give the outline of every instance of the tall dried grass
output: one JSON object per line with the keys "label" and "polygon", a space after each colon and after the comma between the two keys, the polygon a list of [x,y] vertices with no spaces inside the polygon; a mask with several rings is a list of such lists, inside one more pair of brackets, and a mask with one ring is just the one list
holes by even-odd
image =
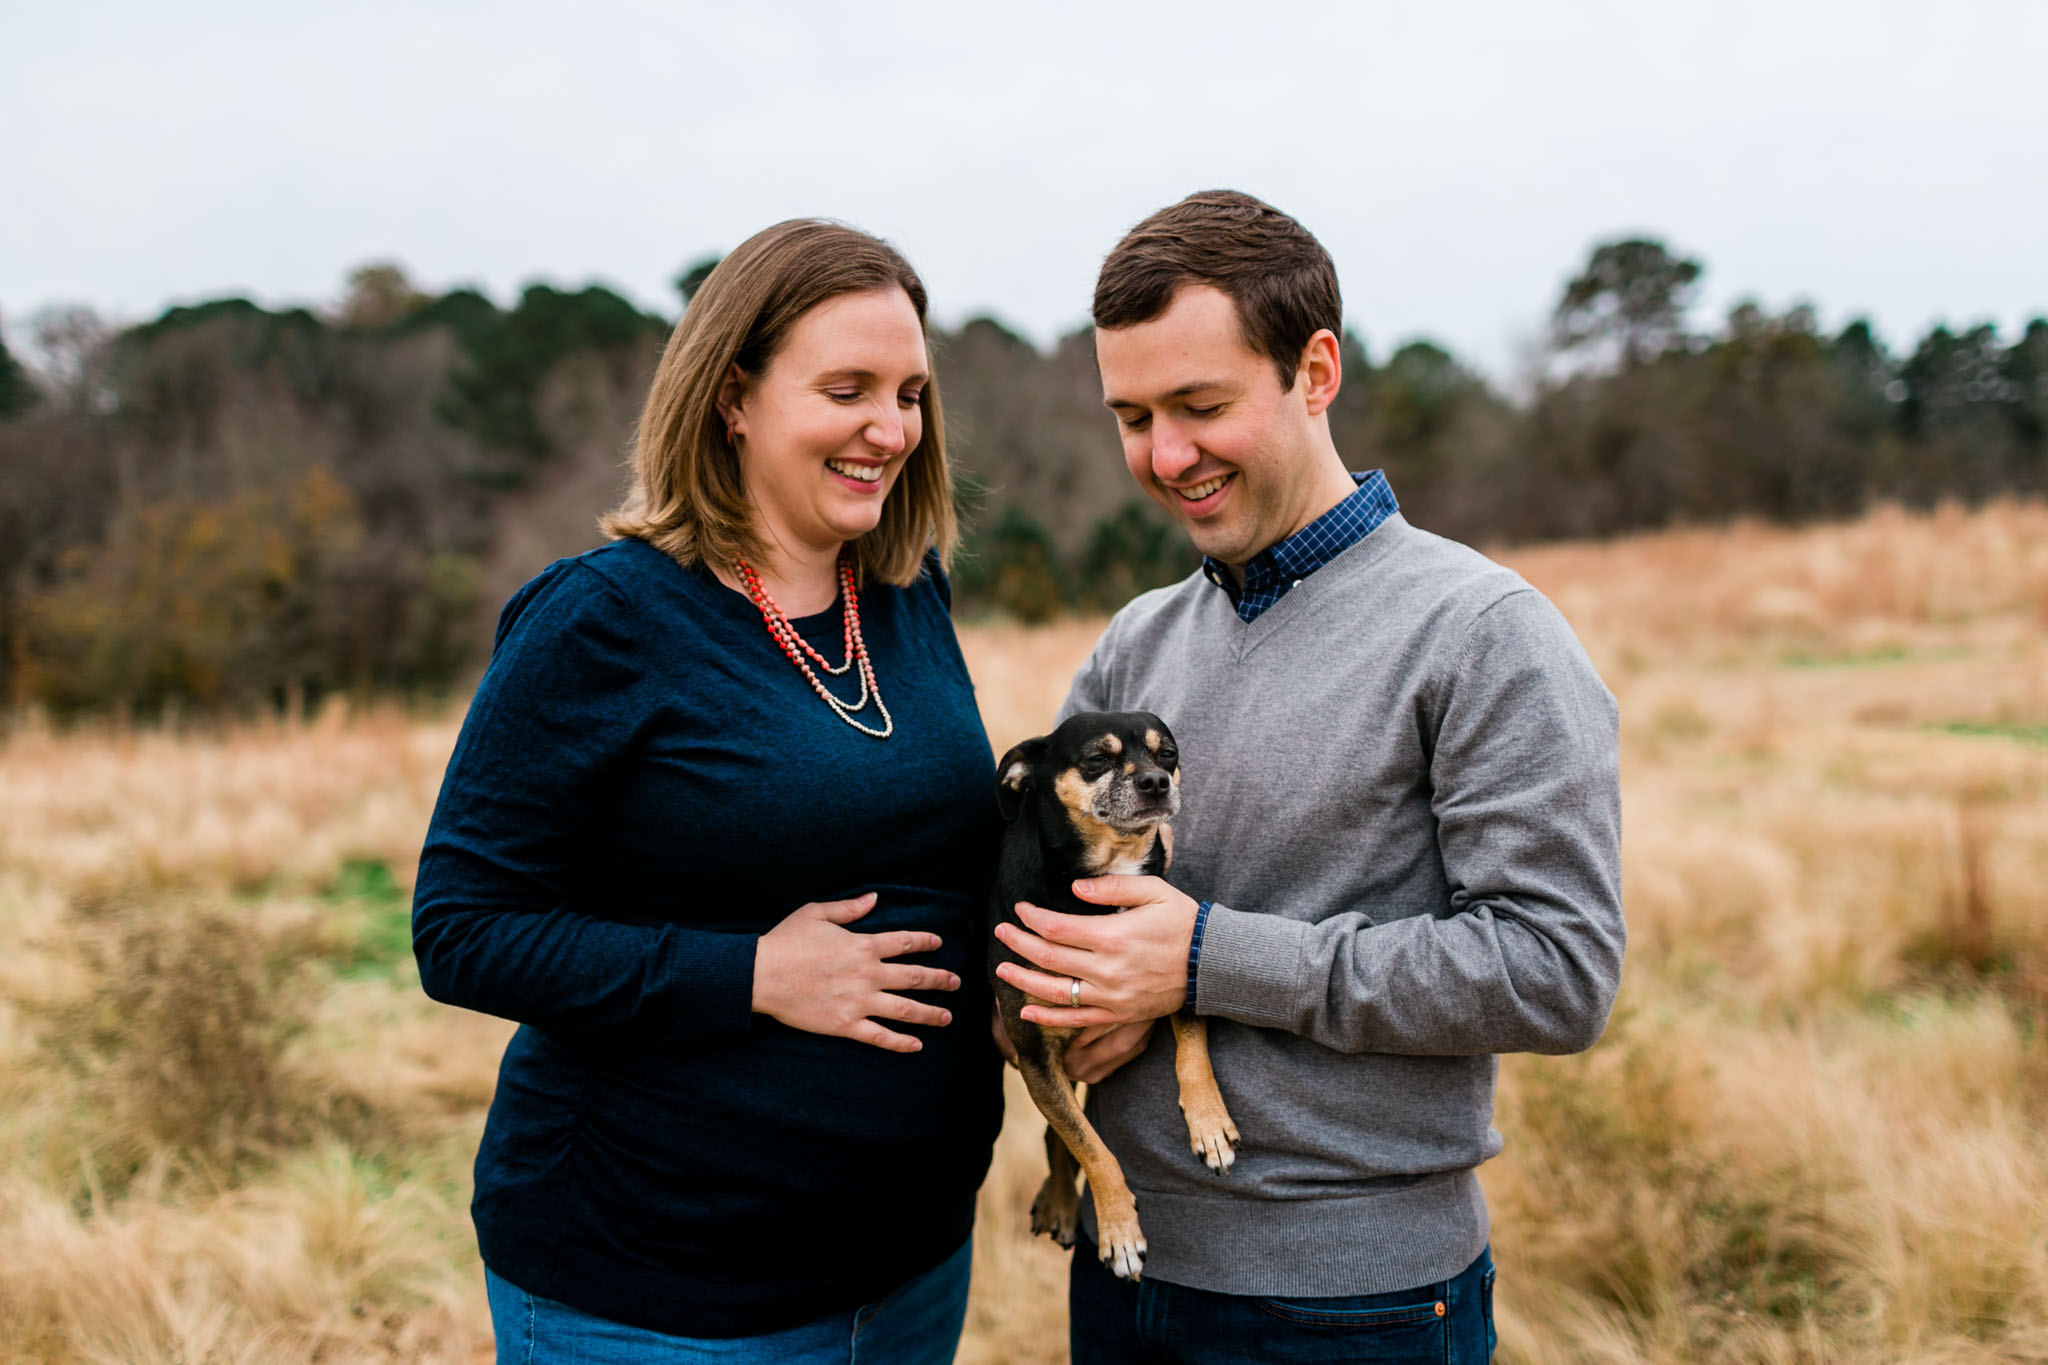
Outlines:
{"label": "tall dried grass", "polygon": [[[1502,554],[1563,606],[1622,702],[1630,963],[1609,1037],[1582,1058],[1508,1058],[1497,1117],[1507,1151],[1482,1171],[1494,1207],[1504,1361],[2048,1361],[2048,506],[2011,504],[1921,516],[1886,510],[1851,524],[1792,532],[1750,525]],[[188,733],[15,728],[0,747],[0,1291],[0,1361],[484,1360],[489,1330],[466,1215],[468,1168],[506,1026],[425,1003],[392,932],[455,721],[335,707],[309,720]],[[1035,1115],[1016,1092],[983,1203],[964,1360],[1063,1360],[1063,1256],[1024,1225],[1043,1161]],[[997,750],[1045,725],[1098,624],[1073,621],[1035,630],[978,625],[962,636]]]}

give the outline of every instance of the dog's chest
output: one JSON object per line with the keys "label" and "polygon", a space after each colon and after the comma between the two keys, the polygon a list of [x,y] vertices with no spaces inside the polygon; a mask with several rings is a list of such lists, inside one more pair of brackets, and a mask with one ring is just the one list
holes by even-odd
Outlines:
{"label": "dog's chest", "polygon": [[1146,853],[1114,855],[1096,875],[1136,876],[1145,874]]}

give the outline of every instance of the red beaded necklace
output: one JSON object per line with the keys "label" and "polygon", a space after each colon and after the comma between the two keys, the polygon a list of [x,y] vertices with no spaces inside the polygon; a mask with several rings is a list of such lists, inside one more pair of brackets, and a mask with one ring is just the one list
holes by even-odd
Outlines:
{"label": "red beaded necklace", "polygon": [[[841,721],[876,739],[888,739],[893,732],[893,720],[884,704],[861,633],[851,557],[843,552],[837,564],[844,605],[846,660],[834,668],[797,632],[745,559],[735,557],[734,568],[748,595],[762,615],[769,634]],[[809,660],[813,660],[830,675],[841,676],[857,664],[861,696],[849,706],[831,693],[813,671]],[[865,708],[871,696],[883,723],[879,729],[864,724],[854,716]]]}

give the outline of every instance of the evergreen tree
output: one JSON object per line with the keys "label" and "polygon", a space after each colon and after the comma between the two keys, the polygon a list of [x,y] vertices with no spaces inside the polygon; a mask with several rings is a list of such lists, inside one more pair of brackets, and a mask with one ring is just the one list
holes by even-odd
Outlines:
{"label": "evergreen tree", "polygon": [[1553,343],[1563,352],[1606,346],[1614,349],[1622,365],[1635,366],[1684,343],[1683,319],[1703,270],[1698,262],[1672,255],[1661,241],[1645,238],[1626,238],[1597,246],[1583,271],[1569,283],[1553,314]]}
{"label": "evergreen tree", "polygon": [[35,405],[40,395],[27,371],[8,350],[4,336],[0,334],[0,420],[20,415]]}

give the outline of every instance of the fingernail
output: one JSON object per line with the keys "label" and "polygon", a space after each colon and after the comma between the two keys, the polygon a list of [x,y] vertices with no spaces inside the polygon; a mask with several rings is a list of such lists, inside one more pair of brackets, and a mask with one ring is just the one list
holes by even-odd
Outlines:
{"label": "fingernail", "polygon": [[942,1026],[950,1023],[953,1019],[949,1011],[941,1011],[941,1017],[940,1022]]}
{"label": "fingernail", "polygon": [[948,973],[948,989],[958,989],[961,983],[960,979],[957,975]]}
{"label": "fingernail", "polygon": [[1077,893],[1091,893],[1095,887],[1094,879],[1077,879],[1073,885]]}

